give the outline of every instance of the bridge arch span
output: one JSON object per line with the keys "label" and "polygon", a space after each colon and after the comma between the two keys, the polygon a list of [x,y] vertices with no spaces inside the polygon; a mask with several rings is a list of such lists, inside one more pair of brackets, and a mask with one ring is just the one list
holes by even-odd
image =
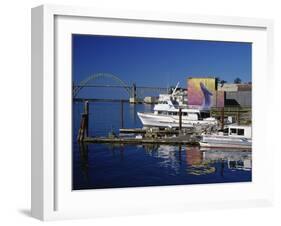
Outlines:
{"label": "bridge arch span", "polygon": [[79,92],[88,84],[92,81],[93,81],[100,78],[108,78],[113,80],[119,83],[125,90],[128,94],[130,97],[131,95],[131,90],[127,84],[115,75],[110,73],[97,73],[92,75],[91,75],[83,80],[76,86],[73,89],[73,97],[76,97]]}

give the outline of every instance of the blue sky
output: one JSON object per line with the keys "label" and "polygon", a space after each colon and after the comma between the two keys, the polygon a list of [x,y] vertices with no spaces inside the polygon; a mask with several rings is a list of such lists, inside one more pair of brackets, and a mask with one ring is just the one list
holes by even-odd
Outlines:
{"label": "blue sky", "polygon": [[194,77],[206,77],[210,76],[219,77],[224,80],[231,82],[238,77],[242,79],[242,83],[251,81],[251,67],[252,61],[251,56],[252,48],[250,43],[224,42],[192,40],[178,40],[150,38],[142,38],[124,37],[108,36],[80,35],[74,34],[73,39],[73,81],[76,83],[95,73],[102,72],[108,72],[117,76],[129,85],[134,82],[139,86],[154,86],[167,87],[175,84],[179,81],[181,87],[186,87],[186,79],[191,76]]}

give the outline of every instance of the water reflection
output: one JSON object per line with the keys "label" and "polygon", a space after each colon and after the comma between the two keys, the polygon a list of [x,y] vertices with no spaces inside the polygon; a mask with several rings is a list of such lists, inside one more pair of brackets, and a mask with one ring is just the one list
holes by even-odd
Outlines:
{"label": "water reflection", "polygon": [[[232,169],[243,170],[251,170],[252,166],[251,151],[247,150],[228,149],[224,150],[214,149],[202,149],[198,146],[184,146],[185,154],[185,160],[187,165],[198,169],[202,169],[202,173],[209,173],[214,172],[214,168],[210,168],[210,165],[218,162],[222,163],[221,168],[226,167],[223,165],[227,164],[228,168]],[[181,146],[159,145],[145,145],[144,148],[150,155],[154,157],[163,159],[160,165],[166,166],[170,166],[177,167],[178,163],[182,163],[182,155],[183,155]]]}
{"label": "water reflection", "polygon": [[251,151],[247,150],[226,150],[228,151],[222,150],[211,149],[208,149],[204,150],[204,157],[205,161],[215,162],[218,161],[225,161],[229,169],[236,170],[241,170],[248,171],[252,169],[252,158]]}
{"label": "water reflection", "polygon": [[192,165],[201,165],[203,160],[203,153],[204,152],[200,151],[199,147],[195,146],[193,147],[186,147],[186,160],[187,164]]}
{"label": "water reflection", "polygon": [[208,161],[205,161],[204,156],[204,152],[199,149],[199,147],[186,147],[186,159],[187,163],[189,166],[186,170],[188,174],[195,175],[203,175],[213,173],[215,172],[215,167],[211,165]]}
{"label": "water reflection", "polygon": [[80,155],[80,163],[81,171],[83,175],[84,181],[88,181],[89,174],[89,170],[88,167],[89,169],[88,158],[88,154],[89,150],[88,149],[88,145],[84,143],[80,143],[79,145]]}
{"label": "water reflection", "polygon": [[[197,146],[189,146],[153,145],[141,145],[130,147],[131,149],[127,149],[125,145],[107,145],[105,149],[112,153],[107,157],[112,164],[117,165],[122,163],[128,165],[132,164],[132,158],[131,157],[132,153],[141,155],[143,159],[134,159],[135,162],[143,161],[142,167],[144,171],[149,170],[154,167],[145,163],[149,157],[154,159],[153,164],[159,168],[165,169],[169,170],[169,175],[183,175],[183,171],[187,175],[195,176],[199,177],[213,174],[218,175],[222,178],[224,178],[226,173],[229,174],[229,171],[251,171],[252,166],[251,151],[235,150],[225,150],[205,149],[201,149]],[[87,144],[79,145],[80,153],[80,164],[83,175],[84,181],[88,181],[89,178],[89,166],[95,166],[96,164],[92,157],[90,164],[89,161],[89,148]],[[95,154],[95,150],[90,148],[94,157]],[[131,171],[137,171],[132,166]],[[90,172],[97,174],[100,172]],[[106,167],[114,167],[112,166],[103,166]],[[132,148],[137,152],[133,152]],[[148,157],[143,157],[142,155],[146,156]],[[137,170],[141,172],[141,169]],[[121,170],[119,174],[122,174]]]}
{"label": "water reflection", "polygon": [[[251,151],[200,149],[196,147],[161,145],[132,145],[110,144],[79,144],[76,142],[77,134],[80,124],[80,119],[83,108],[82,103],[73,104],[73,189],[111,188],[149,186],[214,183],[231,182],[251,181],[252,177],[251,170],[252,166]],[[117,133],[120,126],[120,103],[91,103],[90,110],[90,136],[107,136],[108,132],[112,130]],[[153,106],[142,104],[131,105],[128,103],[124,103],[124,126],[127,128],[140,128],[142,125],[136,114],[137,111],[144,112],[152,111]]]}

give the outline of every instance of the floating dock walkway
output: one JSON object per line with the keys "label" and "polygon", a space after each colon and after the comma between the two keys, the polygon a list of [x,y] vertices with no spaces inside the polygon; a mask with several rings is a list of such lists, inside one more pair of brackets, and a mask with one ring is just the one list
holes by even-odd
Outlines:
{"label": "floating dock walkway", "polygon": [[199,145],[199,142],[195,139],[194,139],[189,136],[182,136],[184,137],[178,136],[180,137],[160,138],[152,138],[154,139],[149,138],[145,138],[125,137],[84,137],[84,138],[83,142],[90,143],[110,143],[129,144],[158,144],[177,145]]}

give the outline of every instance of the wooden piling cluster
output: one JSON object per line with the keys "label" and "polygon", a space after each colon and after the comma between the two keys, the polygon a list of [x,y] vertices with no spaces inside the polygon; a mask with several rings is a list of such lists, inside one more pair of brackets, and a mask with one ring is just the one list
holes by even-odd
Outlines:
{"label": "wooden piling cluster", "polygon": [[81,117],[80,127],[79,129],[77,138],[78,142],[83,142],[85,138],[89,136],[89,103],[90,102],[86,101],[84,103],[84,110]]}
{"label": "wooden piling cluster", "polygon": [[[83,112],[81,116],[81,120],[79,129],[77,139],[78,142],[83,142],[85,138],[85,137],[89,137],[89,102],[90,101],[86,100],[84,102],[84,108]],[[121,128],[125,127],[124,126],[124,100],[121,100],[120,103],[121,103],[120,110],[120,114]]]}

